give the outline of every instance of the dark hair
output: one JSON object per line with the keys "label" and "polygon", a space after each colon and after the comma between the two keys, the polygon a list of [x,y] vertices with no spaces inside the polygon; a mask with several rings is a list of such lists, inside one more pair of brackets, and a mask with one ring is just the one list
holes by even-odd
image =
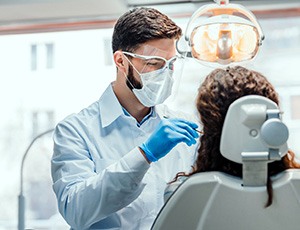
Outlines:
{"label": "dark hair", "polygon": [[154,39],[173,38],[177,39],[181,36],[182,32],[181,28],[176,25],[171,19],[157,10],[152,8],[134,8],[123,15],[119,18],[115,25],[112,40],[112,48],[113,52],[118,50],[133,51],[137,49],[140,45],[146,42]]}
{"label": "dark hair", "polygon": [[269,98],[277,104],[279,103],[277,94],[274,88],[268,80],[264,76],[257,72],[238,66],[225,69],[216,69],[208,75],[199,89],[196,104],[203,127],[204,135],[200,138],[201,145],[198,151],[198,158],[196,162],[195,169],[197,172],[208,171],[222,171],[237,176],[242,176],[242,165],[233,162],[223,157],[220,152],[219,148],[222,129],[225,117],[229,107],[235,100],[243,96],[250,95],[260,95]]}
{"label": "dark hair", "polygon": [[[266,97],[278,104],[279,104],[278,96],[272,84],[260,73],[238,66],[224,69],[217,69],[211,72],[205,79],[199,89],[196,104],[203,127],[204,134],[200,137],[200,146],[198,150],[198,156],[194,166],[192,172],[188,174],[184,173],[178,173],[176,177],[181,176],[189,176],[198,172],[215,171],[220,171],[235,176],[242,177],[242,165],[229,160],[222,156],[219,149],[222,129],[226,114],[231,103],[241,97],[248,95],[258,95]],[[275,161],[268,164],[268,178],[267,187],[269,196],[266,207],[272,204],[272,186],[270,176],[274,175],[288,168],[299,168],[300,166],[294,160],[295,154],[289,150],[288,154],[279,161]]]}

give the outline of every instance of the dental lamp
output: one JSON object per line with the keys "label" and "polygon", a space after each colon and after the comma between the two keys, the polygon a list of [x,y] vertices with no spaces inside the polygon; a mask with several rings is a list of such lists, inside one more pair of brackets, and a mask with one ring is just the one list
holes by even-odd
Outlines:
{"label": "dental lamp", "polygon": [[23,194],[23,175],[24,163],[29,151],[36,140],[37,140],[43,136],[54,131],[54,129],[50,129],[46,131],[42,133],[41,133],[34,138],[29,145],[26,150],[23,156],[21,165],[20,176],[20,193],[18,197],[18,230],[24,230],[25,228],[25,197]]}
{"label": "dental lamp", "polygon": [[177,42],[177,50],[180,54],[184,54],[188,57],[191,57],[202,63],[215,63],[223,65],[228,65],[231,63],[237,63],[247,61],[253,59],[256,55],[264,39],[264,36],[261,28],[253,13],[241,5],[229,3],[229,0],[215,0],[216,3],[202,6],[192,15],[187,25],[184,36]]}

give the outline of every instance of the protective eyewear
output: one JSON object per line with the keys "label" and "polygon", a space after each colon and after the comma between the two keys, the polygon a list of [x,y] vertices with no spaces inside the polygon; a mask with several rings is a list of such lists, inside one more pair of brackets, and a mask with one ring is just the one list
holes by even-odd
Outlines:
{"label": "protective eyewear", "polygon": [[[247,61],[252,59],[255,57],[264,38],[261,28],[252,12],[251,12],[242,6],[237,4],[230,4],[228,0],[226,1],[218,1],[220,4],[212,4],[206,5],[198,9],[192,16],[187,26],[184,38],[181,39],[177,44],[177,51],[182,54],[185,53],[187,56],[192,57],[198,61],[202,62],[215,63],[226,65],[233,63]],[[188,43],[184,45],[183,39]]]}
{"label": "protective eyewear", "polygon": [[165,58],[157,56],[147,56],[123,51],[123,54],[127,55],[131,57],[140,59],[143,63],[143,66],[139,72],[141,73],[150,72],[162,69],[169,68],[170,70],[174,70],[174,65],[179,56],[176,55],[171,58],[172,59],[166,60]]}

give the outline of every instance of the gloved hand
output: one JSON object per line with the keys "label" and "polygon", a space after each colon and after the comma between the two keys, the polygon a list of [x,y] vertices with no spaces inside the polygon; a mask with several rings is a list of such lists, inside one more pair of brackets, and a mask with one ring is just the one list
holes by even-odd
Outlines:
{"label": "gloved hand", "polygon": [[189,146],[190,146],[196,143],[195,138],[199,137],[198,133],[194,130],[199,126],[195,123],[183,119],[173,118],[169,119],[162,119],[155,131],[152,134],[144,143],[139,146],[144,152],[148,160],[152,162],[156,161],[161,158],[165,156],[174,147],[181,142],[185,142]]}

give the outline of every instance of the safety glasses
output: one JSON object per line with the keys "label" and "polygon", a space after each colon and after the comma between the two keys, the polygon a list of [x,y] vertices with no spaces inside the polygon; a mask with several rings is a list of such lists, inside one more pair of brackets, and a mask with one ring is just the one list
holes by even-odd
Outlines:
{"label": "safety glasses", "polygon": [[133,58],[137,58],[141,60],[142,62],[142,68],[140,68],[139,72],[142,73],[150,72],[159,70],[161,69],[162,70],[166,68],[169,68],[170,70],[174,70],[174,65],[179,56],[176,55],[171,58],[172,59],[166,60],[165,58],[157,56],[149,56],[137,54],[129,52],[123,51],[123,54],[127,55]]}

